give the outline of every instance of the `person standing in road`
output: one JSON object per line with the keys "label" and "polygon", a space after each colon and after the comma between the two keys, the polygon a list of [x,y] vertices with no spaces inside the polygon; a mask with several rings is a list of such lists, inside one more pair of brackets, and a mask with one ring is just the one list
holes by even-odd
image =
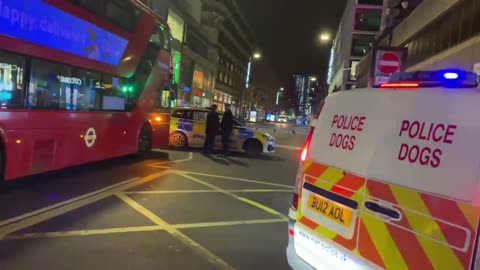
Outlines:
{"label": "person standing in road", "polygon": [[215,136],[219,134],[220,126],[219,119],[219,115],[217,111],[217,106],[215,103],[211,108],[207,115],[206,124],[206,136],[203,153],[207,154],[211,154],[215,140]]}
{"label": "person standing in road", "polygon": [[229,104],[225,104],[225,110],[221,124],[222,138],[222,146],[223,152],[222,150],[223,155],[228,156],[229,152],[230,144],[230,138],[232,134],[234,126],[234,123],[233,114],[231,110],[231,105]]}

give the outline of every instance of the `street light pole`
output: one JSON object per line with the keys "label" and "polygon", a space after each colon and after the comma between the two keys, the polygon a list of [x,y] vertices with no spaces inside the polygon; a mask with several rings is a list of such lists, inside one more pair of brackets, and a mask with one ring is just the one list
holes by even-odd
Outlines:
{"label": "street light pole", "polygon": [[281,92],[285,90],[284,89],[282,86],[278,91],[277,89],[276,102],[275,104],[278,106],[279,104],[279,100]]}
{"label": "street light pole", "polygon": [[247,93],[250,88],[250,83],[251,79],[252,69],[253,60],[257,60],[261,58],[261,54],[257,52],[255,53],[249,57],[249,61],[247,67],[247,74],[245,83],[245,87],[242,92],[241,96],[240,113],[243,119],[246,119],[246,114],[248,110]]}
{"label": "street light pole", "polygon": [[284,90],[284,89],[282,86],[278,91],[277,89],[276,101],[275,105],[277,112],[279,109],[279,104],[281,92],[285,91]]}

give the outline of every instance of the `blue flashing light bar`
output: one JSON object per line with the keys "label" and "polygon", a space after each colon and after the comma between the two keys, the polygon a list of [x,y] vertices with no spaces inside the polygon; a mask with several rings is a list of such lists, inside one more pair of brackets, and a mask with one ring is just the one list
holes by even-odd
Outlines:
{"label": "blue flashing light bar", "polygon": [[5,35],[21,39],[44,46],[113,65],[118,65],[123,55],[128,44],[128,40],[100,28],[95,25],[48,4],[41,0],[30,0],[26,1],[12,0],[0,0],[0,35]]}
{"label": "blue flashing light bar", "polygon": [[459,78],[459,74],[456,72],[445,72],[443,75],[444,78],[448,80],[455,80]]}
{"label": "blue flashing light bar", "polygon": [[425,71],[407,72],[403,72],[393,73],[389,81],[386,85],[387,87],[390,85],[397,85],[400,83],[405,83],[405,82],[418,84],[418,87],[436,87],[459,88],[473,88],[478,87],[478,75],[475,73],[466,71],[458,70],[439,70],[437,71]]}

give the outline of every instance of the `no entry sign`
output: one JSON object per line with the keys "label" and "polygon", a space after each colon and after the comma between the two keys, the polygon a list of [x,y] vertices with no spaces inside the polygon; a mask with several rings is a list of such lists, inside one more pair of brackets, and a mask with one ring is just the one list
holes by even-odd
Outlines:
{"label": "no entry sign", "polygon": [[378,86],[389,81],[390,77],[392,73],[402,71],[407,51],[407,48],[393,47],[382,47],[374,49],[372,60],[372,64],[370,74],[371,81],[369,83],[370,86]]}
{"label": "no entry sign", "polygon": [[401,61],[399,56],[395,53],[391,52],[384,52],[380,57],[380,58],[378,62],[378,69],[383,73],[389,74],[398,71],[401,65]]}

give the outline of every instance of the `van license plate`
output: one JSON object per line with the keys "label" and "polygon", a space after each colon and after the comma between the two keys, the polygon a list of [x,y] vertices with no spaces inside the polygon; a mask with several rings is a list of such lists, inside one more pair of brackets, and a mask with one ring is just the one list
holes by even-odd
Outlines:
{"label": "van license plate", "polygon": [[308,208],[318,213],[323,216],[336,222],[347,227],[349,227],[351,223],[353,215],[353,209],[325,198],[322,196],[315,194],[311,194],[308,203]]}

